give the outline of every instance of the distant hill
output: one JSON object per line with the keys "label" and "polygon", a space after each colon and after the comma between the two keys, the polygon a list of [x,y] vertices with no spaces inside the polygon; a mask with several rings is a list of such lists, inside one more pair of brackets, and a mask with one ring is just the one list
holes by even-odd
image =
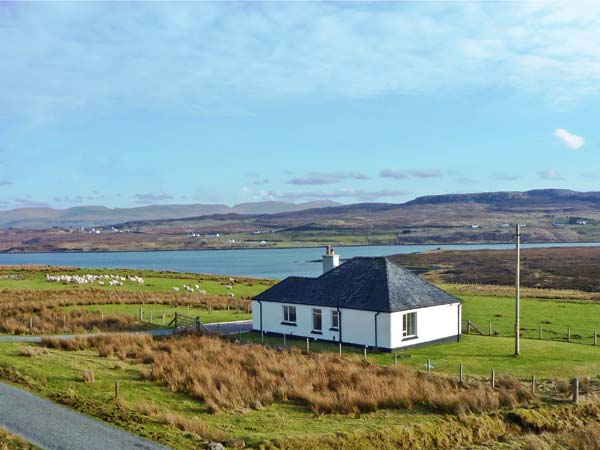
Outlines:
{"label": "distant hill", "polygon": [[[129,209],[110,209],[102,207],[72,208],[68,210],[37,209],[19,210],[0,213],[0,224],[21,228],[0,231],[0,252],[83,251],[236,248],[270,248],[296,246],[347,245],[485,243],[505,243],[514,241],[514,224],[522,224],[522,242],[600,242],[600,193],[548,189],[522,192],[496,192],[426,196],[403,203],[362,203],[343,205],[326,202],[296,204],[273,202],[260,202],[229,207],[224,205],[155,206]],[[73,225],[102,227],[95,234],[48,227]]]}
{"label": "distant hill", "polygon": [[270,214],[341,205],[330,201],[320,201],[301,203],[266,201],[265,202],[243,203],[231,207],[220,204],[162,205],[156,205],[128,208],[110,208],[103,206],[82,206],[65,209],[41,208],[21,208],[5,211],[0,211],[0,229],[45,229],[55,227],[94,227],[110,225],[123,222],[174,219],[203,216],[207,215],[236,213],[241,214]]}

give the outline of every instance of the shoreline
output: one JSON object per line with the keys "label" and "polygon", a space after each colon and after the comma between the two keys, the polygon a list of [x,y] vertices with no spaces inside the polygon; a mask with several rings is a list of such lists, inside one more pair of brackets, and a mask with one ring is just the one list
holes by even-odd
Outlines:
{"label": "shoreline", "polygon": [[[237,250],[244,251],[256,250],[263,251],[269,251],[299,249],[325,248],[325,245],[308,245],[306,246],[270,247],[271,248],[251,247],[234,247],[191,249],[158,249],[136,250],[101,250],[83,251],[77,250],[71,251],[67,250],[55,251],[26,251],[20,252],[4,251],[0,251],[0,255],[22,255],[45,254],[98,254],[121,253],[148,253],[171,252],[186,252],[233,251]],[[506,245],[514,245],[514,241],[506,241],[502,242],[497,242],[431,243],[391,244],[361,244],[340,245],[331,244],[337,248],[388,247],[434,246],[453,246]],[[521,245],[542,245],[547,244],[549,248],[553,246],[563,246],[568,245],[575,248],[580,244],[584,247],[600,246],[600,241],[530,241],[526,242],[522,242]]]}

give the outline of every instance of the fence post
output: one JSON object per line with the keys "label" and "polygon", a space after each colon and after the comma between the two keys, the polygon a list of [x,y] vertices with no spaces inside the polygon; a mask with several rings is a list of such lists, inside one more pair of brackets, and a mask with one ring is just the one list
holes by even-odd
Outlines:
{"label": "fence post", "polygon": [[178,326],[178,315],[177,311],[175,311],[174,322],[175,328],[179,327]]}
{"label": "fence post", "polygon": [[143,321],[143,306],[140,306],[139,319],[141,321]]}
{"label": "fence post", "polygon": [[153,323],[153,312],[151,309],[150,314],[150,323]]}
{"label": "fence post", "polygon": [[431,362],[429,357],[427,360],[427,373],[430,373],[431,369]]}
{"label": "fence post", "polygon": [[210,301],[208,304],[208,313],[211,314],[212,310],[212,305]]}
{"label": "fence post", "polygon": [[188,303],[187,308],[187,313],[189,316],[190,312],[190,306]]}
{"label": "fence post", "polygon": [[394,366],[397,366],[397,353],[394,353]]}
{"label": "fence post", "polygon": [[119,398],[119,391],[120,385],[119,381],[115,381],[115,389],[114,393],[115,395],[115,399]]}
{"label": "fence post", "polygon": [[495,377],[496,379],[495,373],[495,369],[492,369],[491,380],[491,385],[492,389],[495,389]]}
{"label": "fence post", "polygon": [[471,322],[469,319],[467,322],[467,334],[470,334],[471,330]]}
{"label": "fence post", "polygon": [[261,330],[261,343],[264,344],[264,330]]}
{"label": "fence post", "polygon": [[283,333],[283,345],[284,347],[287,346],[286,339],[286,333]]}
{"label": "fence post", "polygon": [[579,401],[579,380],[576,376],[572,381],[572,389],[573,399],[573,403],[577,404]]}
{"label": "fence post", "polygon": [[165,325],[166,321],[166,314],[163,310],[162,318],[162,322],[163,326]]}
{"label": "fence post", "polygon": [[595,328],[594,333],[594,346],[598,345],[597,344],[597,331]]}
{"label": "fence post", "polygon": [[492,323],[490,320],[489,324],[489,328],[488,333],[489,331],[489,336],[492,336]]}
{"label": "fence post", "polygon": [[543,327],[542,323],[540,323],[539,328],[539,339],[542,340],[543,338]]}
{"label": "fence post", "polygon": [[306,338],[306,351],[308,352],[310,351],[310,347],[309,338]]}
{"label": "fence post", "polygon": [[342,344],[343,343],[339,342],[339,356],[342,356]]}
{"label": "fence post", "polygon": [[29,329],[31,330],[33,327],[33,321],[31,316],[30,315],[29,322]]}
{"label": "fence post", "polygon": [[461,362],[459,369],[459,381],[462,386],[464,380],[463,377],[463,365]]}
{"label": "fence post", "polygon": [[66,327],[66,316],[67,315],[63,314],[63,327]]}
{"label": "fence post", "polygon": [[571,340],[571,331],[570,327],[568,327],[567,332],[567,341],[570,342]]}
{"label": "fence post", "polygon": [[200,320],[197,316],[195,319],[196,331],[199,332],[200,332]]}
{"label": "fence post", "polygon": [[531,381],[531,385],[532,393],[535,393],[536,387],[536,379],[535,375],[533,375]]}
{"label": "fence post", "polygon": [[364,349],[364,359],[366,362],[367,358],[367,346],[365,346]]}

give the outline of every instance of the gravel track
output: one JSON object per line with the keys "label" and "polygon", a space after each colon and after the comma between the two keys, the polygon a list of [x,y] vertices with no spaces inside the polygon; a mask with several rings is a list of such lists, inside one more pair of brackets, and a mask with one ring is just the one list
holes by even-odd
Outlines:
{"label": "gravel track", "polygon": [[[169,448],[152,442],[49,401],[35,396],[25,391],[0,382],[0,425],[10,432],[41,448],[48,450],[168,450]],[[215,323],[204,325],[209,331],[224,334],[231,334],[251,331],[252,321],[244,321]],[[0,342],[23,342],[40,343],[41,336],[0,336]],[[163,336],[174,334],[177,330],[173,329],[162,329],[139,333]],[[56,337],[70,339],[80,335],[57,335]]]}
{"label": "gravel track", "polygon": [[0,383],[0,425],[10,432],[43,449],[50,450],[167,450],[170,448],[150,441],[41,398],[14,387]]}

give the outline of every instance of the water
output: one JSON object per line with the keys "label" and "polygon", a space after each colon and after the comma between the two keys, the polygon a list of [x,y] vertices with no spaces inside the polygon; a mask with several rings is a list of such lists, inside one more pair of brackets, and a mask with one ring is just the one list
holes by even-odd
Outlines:
{"label": "water", "polygon": [[[291,275],[304,276],[318,276],[322,271],[320,261],[324,248],[293,248],[288,249],[213,250],[185,251],[117,252],[95,253],[48,253],[0,254],[0,265],[33,264],[38,265],[71,266],[90,268],[123,268],[146,269],[256,277],[261,277],[281,279]],[[438,248],[460,250],[491,249],[512,249],[515,245],[505,244],[483,244],[479,245],[423,245],[338,247],[337,251],[340,255],[342,260],[356,256],[383,256],[401,253],[421,252]],[[547,244],[523,244],[523,248],[545,247],[600,246],[600,243],[563,243]]]}

